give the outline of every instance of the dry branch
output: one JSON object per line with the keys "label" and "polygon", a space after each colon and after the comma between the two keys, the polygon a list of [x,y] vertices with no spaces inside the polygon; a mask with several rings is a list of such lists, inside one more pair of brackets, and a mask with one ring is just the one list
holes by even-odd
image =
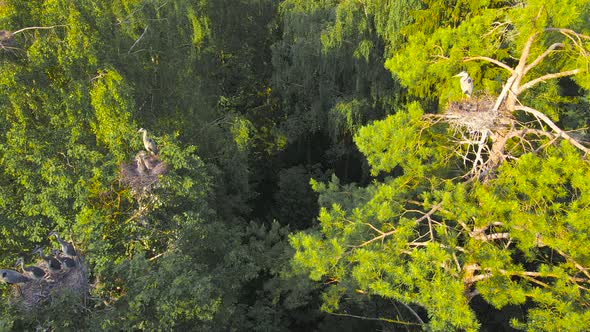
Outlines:
{"label": "dry branch", "polygon": [[521,110],[534,116],[541,121],[546,124],[555,132],[560,136],[585,153],[588,154],[590,150],[584,146],[561,129],[546,116],[546,115],[539,111],[529,107],[521,105],[516,106],[516,110]]}
{"label": "dry branch", "polygon": [[489,57],[481,56],[476,56],[472,57],[465,57],[462,62],[466,62],[480,60],[486,61],[494,64],[502,68],[507,70],[511,73],[514,73],[514,69],[500,61]]}
{"label": "dry branch", "polygon": [[535,79],[532,80],[519,87],[515,95],[519,95],[526,90],[537,84],[541,82],[544,82],[551,79],[569,76],[575,75],[581,72],[581,70],[579,69],[573,69],[575,70],[570,70],[568,71],[555,73],[544,75]]}
{"label": "dry branch", "polygon": [[547,50],[536,58],[533,62],[526,66],[524,70],[524,74],[525,74],[529,71],[536,66],[557,47],[564,47],[564,43],[555,43],[550,46],[549,46]]}

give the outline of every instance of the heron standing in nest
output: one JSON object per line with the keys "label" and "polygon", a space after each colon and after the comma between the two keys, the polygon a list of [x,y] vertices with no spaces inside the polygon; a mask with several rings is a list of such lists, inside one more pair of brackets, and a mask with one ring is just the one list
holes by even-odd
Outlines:
{"label": "heron standing in nest", "polygon": [[70,243],[60,238],[58,233],[56,232],[58,231],[51,231],[48,236],[51,237],[51,236],[55,236],[56,240],[60,243],[62,253],[67,256],[73,258],[75,258],[77,255],[76,251],[73,245]]}
{"label": "heron standing in nest", "polygon": [[62,266],[61,262],[55,258],[50,256],[45,256],[43,252],[43,248],[41,247],[37,247],[33,252],[33,254],[38,253],[40,256],[46,263],[48,270],[52,273],[56,273],[60,271]]}
{"label": "heron standing in nest", "polygon": [[463,71],[453,77],[460,77],[460,85],[463,93],[469,97],[471,97],[473,92],[474,87],[472,78],[469,75],[466,71]]}
{"label": "heron standing in nest", "polygon": [[15,267],[21,266],[20,267],[21,269],[25,275],[32,278],[37,280],[42,279],[44,278],[46,274],[43,269],[36,266],[24,266],[24,261],[23,257],[19,257],[16,262]]}
{"label": "heron standing in nest", "polygon": [[153,140],[147,136],[147,130],[143,128],[138,129],[138,133],[142,133],[143,135],[142,137],[144,146],[146,150],[147,151],[154,155],[156,155],[158,152],[157,146]]}

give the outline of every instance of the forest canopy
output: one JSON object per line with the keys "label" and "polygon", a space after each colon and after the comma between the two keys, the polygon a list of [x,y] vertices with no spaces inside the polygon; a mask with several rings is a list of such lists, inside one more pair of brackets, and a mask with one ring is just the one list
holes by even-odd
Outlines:
{"label": "forest canopy", "polygon": [[590,1],[290,0],[62,0],[40,1],[9,0],[0,2],[0,261],[2,270],[0,330],[360,331],[483,330],[579,331],[590,330],[590,223],[590,102]]}

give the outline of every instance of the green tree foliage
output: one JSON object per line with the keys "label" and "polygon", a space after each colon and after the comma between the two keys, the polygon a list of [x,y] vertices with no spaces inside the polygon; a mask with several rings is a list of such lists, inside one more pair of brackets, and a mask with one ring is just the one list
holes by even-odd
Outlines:
{"label": "green tree foliage", "polygon": [[[1,285],[0,330],[57,330],[350,331],[388,329],[472,330],[489,327],[485,305],[511,318],[501,324],[527,330],[579,330],[588,328],[587,295],[589,284],[586,230],[588,190],[585,131],[568,132],[588,125],[588,3],[584,1],[433,1],[191,0],[69,0],[33,1],[13,0],[0,3],[0,58],[0,267],[9,269],[19,255],[34,265],[34,246],[58,247],[47,235],[53,229],[77,246],[89,273],[89,292],[82,301],[77,293],[53,294],[51,301],[27,311],[17,304],[14,286]],[[464,69],[475,79],[477,100],[499,96],[498,125],[466,131],[448,109],[465,102],[453,75]],[[146,128],[161,150],[156,158],[167,169],[140,186],[132,180],[136,154],[143,149],[138,127]],[[307,229],[317,217],[320,226]]]}
{"label": "green tree foliage", "polygon": [[329,137],[334,144],[331,154],[332,159],[342,158],[351,155],[351,138],[361,125],[386,114],[398,104],[401,97],[399,87],[383,67],[382,62],[385,45],[377,30],[375,14],[368,12],[373,5],[357,1],[328,1],[288,0],[280,4],[280,10],[282,21],[282,39],[273,45],[273,80],[274,90],[281,98],[283,111],[286,117],[283,123],[289,142],[306,141],[314,134],[319,134]]}
{"label": "green tree foliage", "polygon": [[[100,1],[28,3],[15,0],[2,18],[3,26],[15,31],[23,27],[52,27],[48,29],[31,29],[15,35],[16,48],[2,51],[2,139],[0,148],[2,173],[2,266],[11,266],[19,253],[31,260],[30,250],[37,244],[51,245],[46,234],[54,228],[76,243],[91,271],[92,292],[85,309],[78,310],[79,304],[66,298],[32,315],[6,306],[2,321],[7,328],[30,329],[37,327],[72,330],[89,329],[191,329],[226,330],[244,323],[260,328],[287,325],[290,320],[261,320],[279,304],[279,295],[297,288],[303,297],[310,289],[287,285],[243,306],[245,293],[253,293],[253,280],[281,282],[280,275],[290,254],[284,229],[275,224],[271,230],[242,220],[250,194],[245,154],[237,149],[228,120],[240,115],[217,105],[221,93],[236,83],[252,85],[240,77],[232,83],[227,79],[255,61],[255,54],[243,60],[238,37],[228,44],[225,39],[231,33],[222,31],[222,18],[233,21],[241,9],[254,10],[250,3],[227,14],[218,2]],[[147,194],[131,190],[120,180],[120,165],[129,163],[142,145],[137,129],[140,125],[146,127],[161,149],[159,157],[169,170]],[[240,53],[233,61],[240,66],[219,67],[220,54]],[[282,315],[305,304],[293,293],[288,307],[271,315]],[[230,90],[227,95],[240,97],[242,92]],[[3,292],[5,303],[9,302],[10,292]],[[64,310],[67,314],[54,316]]]}
{"label": "green tree foliage", "polygon": [[[481,95],[492,95],[501,106],[490,113],[501,121],[508,118],[511,128],[501,125],[486,127],[486,135],[477,146],[491,152],[485,155],[476,149],[464,152],[473,142],[460,135],[479,130],[447,119],[460,113],[445,109],[437,115],[425,114],[420,104],[412,103],[396,114],[362,128],[355,137],[355,143],[371,165],[371,174],[383,178],[365,187],[342,185],[334,180],[327,184],[313,183],[320,196],[319,227],[314,231],[292,235],[291,241],[296,251],[293,264],[315,280],[331,283],[325,294],[324,309],[336,313],[356,293],[385,298],[404,304],[408,311],[398,313],[395,318],[433,330],[478,330],[483,324],[472,299],[477,296],[499,310],[515,305],[527,314],[521,315],[509,311],[511,327],[528,330],[575,331],[589,329],[587,288],[590,284],[585,248],[588,240],[583,214],[587,206],[589,165],[583,156],[589,150],[554,124],[566,108],[561,108],[559,103],[586,105],[580,92],[566,100],[560,93],[557,78],[571,76],[578,88],[586,90],[588,73],[585,64],[590,40],[583,20],[587,15],[588,2],[528,2],[513,7],[501,2],[457,2],[456,6],[428,1],[411,15],[414,21],[401,31],[407,42],[385,63],[415,97],[437,100],[446,107],[449,101],[461,99],[458,81],[451,77],[465,67],[474,78]],[[475,177],[469,169],[480,162],[486,166]],[[579,119],[585,119],[586,109],[580,108]],[[480,110],[479,117],[486,116],[488,110]]]}

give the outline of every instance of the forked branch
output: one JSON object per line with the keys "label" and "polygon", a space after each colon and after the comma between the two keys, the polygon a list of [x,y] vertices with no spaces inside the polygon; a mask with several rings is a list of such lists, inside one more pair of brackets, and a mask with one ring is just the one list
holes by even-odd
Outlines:
{"label": "forked branch", "polygon": [[560,128],[544,114],[539,111],[529,107],[521,105],[515,107],[516,110],[521,110],[534,116],[541,121],[547,125],[555,132],[574,146],[582,151],[587,154],[590,153],[590,149],[587,148],[569,135],[563,130]]}

